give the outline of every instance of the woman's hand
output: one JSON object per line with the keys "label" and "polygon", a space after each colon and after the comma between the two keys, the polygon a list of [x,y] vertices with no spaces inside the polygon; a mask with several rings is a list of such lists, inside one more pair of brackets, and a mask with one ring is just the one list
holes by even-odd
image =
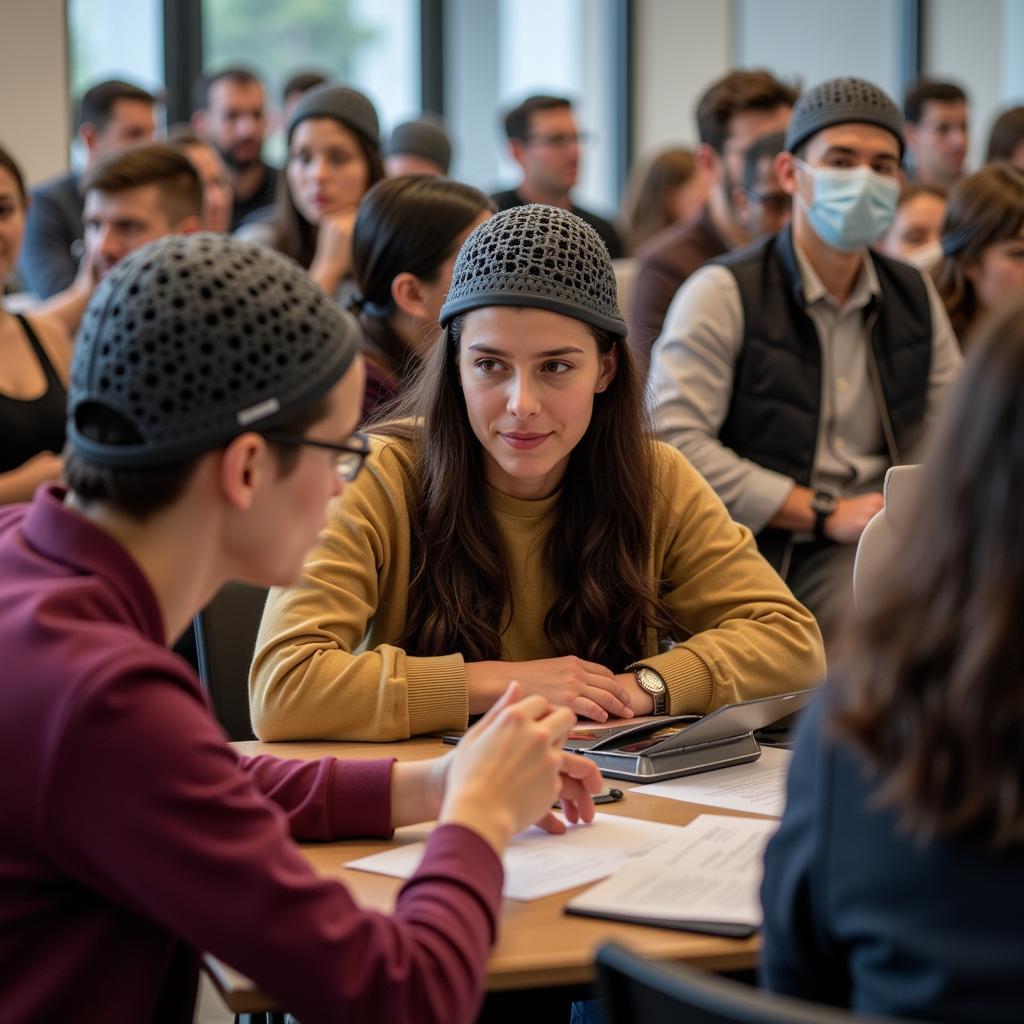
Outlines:
{"label": "woman's hand", "polygon": [[58,481],[61,477],[63,465],[62,455],[49,451],[43,451],[34,456],[23,464],[23,469],[27,478],[33,486],[50,481]]}
{"label": "woman's hand", "polygon": [[536,821],[551,832],[565,828],[552,816],[550,807],[562,792],[573,814],[586,820],[594,814],[590,794],[600,789],[600,778],[595,766],[565,754],[561,748],[576,721],[567,708],[552,708],[538,695],[524,697],[522,688],[514,682],[479,723],[469,730],[446,761],[446,790],[439,817],[440,822],[462,824],[479,833],[500,855],[512,836]]}
{"label": "woman's hand", "polygon": [[636,676],[633,672],[616,674],[616,678],[627,693],[629,706],[633,713],[638,716],[644,716],[653,714],[654,708],[654,698],[639,686]]}
{"label": "woman's hand", "polygon": [[334,295],[352,266],[352,235],[357,212],[356,207],[349,207],[323,217],[319,222],[316,251],[310,267],[310,275],[322,289],[330,295]]}
{"label": "woman's hand", "polygon": [[634,713],[630,706],[630,690],[609,668],[572,656],[523,662],[483,662],[466,664],[470,712],[474,714],[486,710],[511,681],[517,681],[526,695],[537,694],[551,704],[570,708],[574,713],[595,721],[604,722],[610,717],[631,718]]}
{"label": "woman's hand", "polygon": [[0,504],[29,501],[39,485],[45,482],[60,480],[62,471],[62,456],[48,451],[44,451],[34,456],[15,469],[0,475]]}

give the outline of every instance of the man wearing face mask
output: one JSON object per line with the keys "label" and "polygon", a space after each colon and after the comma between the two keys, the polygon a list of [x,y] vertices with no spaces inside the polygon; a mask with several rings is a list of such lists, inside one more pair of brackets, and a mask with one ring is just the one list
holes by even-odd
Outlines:
{"label": "man wearing face mask", "polygon": [[960,357],[949,320],[932,285],[919,271],[868,249],[892,222],[902,178],[900,166],[904,145],[900,110],[881,89],[863,80],[840,77],[817,86],[799,99],[775,167],[780,187],[792,197],[792,222],[782,231],[698,271],[677,294],[652,354],[650,391],[660,438],[678,447],[715,488],[735,519],[752,529],[762,551],[817,617],[828,645],[848,604],[856,543],[869,519],[882,507],[882,481],[890,465],[913,460],[918,441],[959,369]]}

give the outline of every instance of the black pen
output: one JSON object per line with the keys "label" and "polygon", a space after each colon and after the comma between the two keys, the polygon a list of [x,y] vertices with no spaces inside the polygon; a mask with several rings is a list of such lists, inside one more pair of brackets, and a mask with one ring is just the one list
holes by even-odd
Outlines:
{"label": "black pen", "polygon": [[[594,804],[604,804],[616,802],[624,798],[624,793],[621,789],[615,788],[611,788],[592,796]],[[561,802],[557,802],[552,806],[557,809],[561,809]]]}

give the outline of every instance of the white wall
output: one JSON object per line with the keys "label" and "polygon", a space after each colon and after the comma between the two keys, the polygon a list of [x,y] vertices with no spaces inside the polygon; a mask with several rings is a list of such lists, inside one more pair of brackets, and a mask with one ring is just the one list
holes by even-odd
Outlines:
{"label": "white wall", "polygon": [[0,141],[18,161],[30,182],[35,182],[66,170],[68,162],[67,140],[70,132],[70,102],[68,96],[64,0],[3,0],[0,28],[0,96],[4,97],[0,110]]}
{"label": "white wall", "polygon": [[722,75],[732,64],[731,30],[731,4],[725,0],[635,0],[635,20],[634,102],[636,121],[634,136],[637,156],[666,145],[696,144],[695,104],[700,95],[712,80]]}
{"label": "white wall", "polygon": [[[1016,0],[928,0],[928,15],[926,19],[923,61],[926,69],[937,77],[948,78],[965,87],[970,97],[971,137],[969,166],[976,169],[983,160],[989,130],[998,110],[1012,100],[1015,90],[1021,100],[1021,58],[1024,51],[1024,20],[1021,16],[1022,2]],[[1013,15],[1011,25],[1008,13]]]}
{"label": "white wall", "polygon": [[[1024,45],[1024,0],[1006,0],[1003,6],[1002,75],[1002,99],[1010,103],[1024,104],[1024,61],[1021,56]],[[986,131],[990,125],[985,124]]]}
{"label": "white wall", "polygon": [[804,89],[834,77],[850,75],[868,79],[899,99],[902,88],[899,71],[900,0],[859,0],[855,3],[827,0],[734,0],[734,56],[737,65],[747,67],[768,67],[784,80],[801,79]]}

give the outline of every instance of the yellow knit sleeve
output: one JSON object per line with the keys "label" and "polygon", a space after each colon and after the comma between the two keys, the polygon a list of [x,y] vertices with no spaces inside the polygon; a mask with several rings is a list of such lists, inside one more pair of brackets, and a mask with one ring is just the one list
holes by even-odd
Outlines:
{"label": "yellow knit sleeve", "polygon": [[690,636],[672,650],[642,658],[642,663],[658,670],[667,681],[670,713],[706,712],[725,704],[807,688],[820,682],[825,672],[824,648],[816,621],[757,550],[751,531],[733,521],[713,490],[677,450],[658,443],[659,483],[655,509],[655,574],[662,580],[663,596],[675,620]]}
{"label": "yellow knit sleeve", "polygon": [[391,741],[437,730],[466,728],[468,703],[464,663],[460,654],[426,658],[411,657],[393,643],[404,632],[409,573],[409,479],[411,455],[407,444],[375,441],[374,450],[357,479],[333,502],[319,543],[307,558],[301,580],[295,586],[271,589],[259,633],[249,682],[253,729],[262,740],[352,740]]}

